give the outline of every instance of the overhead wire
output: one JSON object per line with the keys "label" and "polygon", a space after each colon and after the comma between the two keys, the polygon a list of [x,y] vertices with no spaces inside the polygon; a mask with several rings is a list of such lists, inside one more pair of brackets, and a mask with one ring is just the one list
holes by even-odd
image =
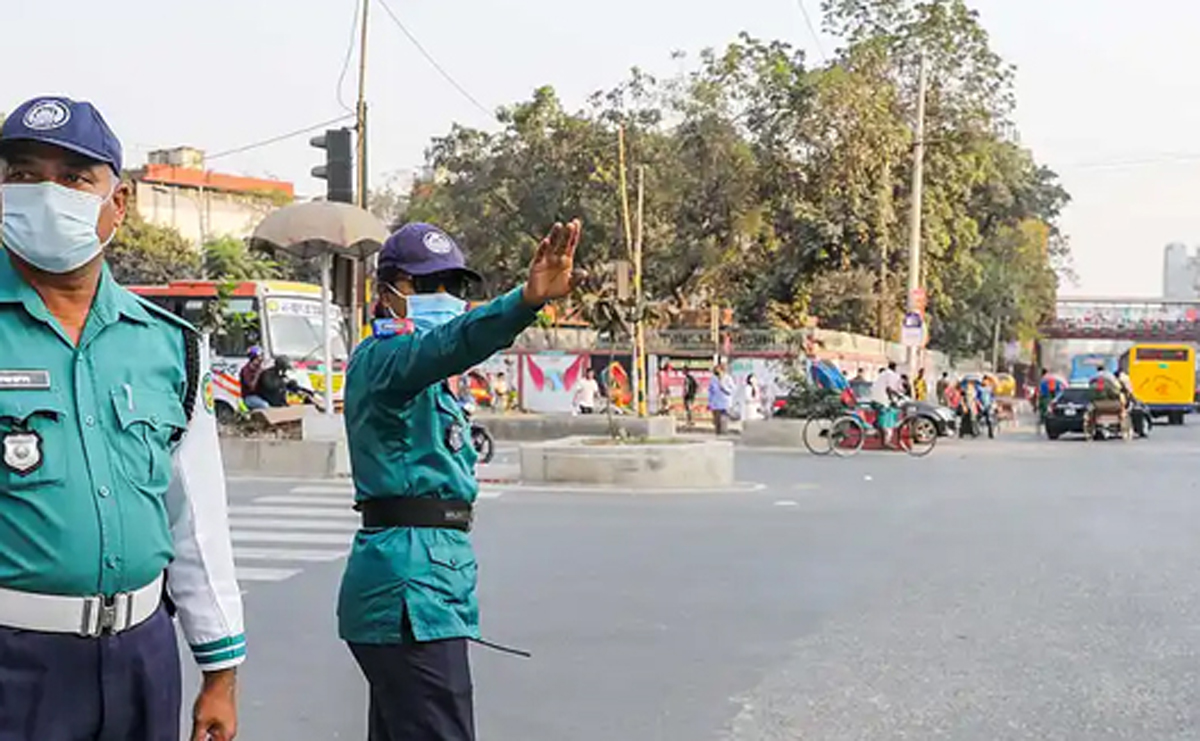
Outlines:
{"label": "overhead wire", "polygon": [[212,160],[257,149],[334,125],[355,117],[353,113],[347,113],[332,119],[286,133],[206,156],[205,160]]}
{"label": "overhead wire", "polygon": [[812,18],[807,9],[805,0],[796,0],[797,4],[823,63],[828,63],[828,57],[824,49]]}
{"label": "overhead wire", "polygon": [[385,0],[376,0],[399,29],[433,68],[467,100],[488,117],[492,117],[496,114],[484,105],[458,82],[436,59],[421,43],[394,12]]}
{"label": "overhead wire", "polygon": [[353,0],[354,11],[349,43],[348,43],[341,71],[339,75],[336,92],[337,101],[342,108],[349,113],[354,113],[353,109],[345,103],[343,96],[343,87],[355,52],[360,14],[360,5],[358,0]]}

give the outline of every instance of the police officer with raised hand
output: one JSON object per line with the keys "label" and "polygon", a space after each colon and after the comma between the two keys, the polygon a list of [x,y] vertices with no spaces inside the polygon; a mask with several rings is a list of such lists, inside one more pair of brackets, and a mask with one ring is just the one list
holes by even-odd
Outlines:
{"label": "police officer with raised hand", "polygon": [[480,639],[476,590],[476,561],[468,534],[478,487],[468,425],[446,381],[512,344],[547,302],[566,296],[575,282],[574,257],[581,227],[577,220],[565,226],[557,223],[538,247],[525,284],[480,307],[467,311],[466,288],[481,278],[466,266],[460,249],[446,233],[428,224],[408,224],[389,237],[379,256],[377,280],[380,302],[372,336],[356,349],[346,375],[345,416],[357,501],[364,525],[355,538],[343,580],[338,608],[340,629],[370,686],[369,733],[370,741],[466,741],[474,739],[473,696],[467,641]]}
{"label": "police officer with raised hand", "polygon": [[240,591],[235,580],[220,453],[207,368],[207,350],[189,325],[116,285],[102,254],[125,218],[129,193],[121,181],[122,152],[117,139],[92,104],[48,96],[20,105],[0,130],[0,413],[0,741],[175,741],[180,737],[181,671],[172,614],[176,612],[205,681],[193,711],[193,740],[227,741],[236,735],[235,668],[245,656]]}

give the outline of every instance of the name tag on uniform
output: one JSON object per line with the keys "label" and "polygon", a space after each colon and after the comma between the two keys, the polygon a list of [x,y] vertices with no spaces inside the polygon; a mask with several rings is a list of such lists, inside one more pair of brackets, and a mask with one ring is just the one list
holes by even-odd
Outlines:
{"label": "name tag on uniform", "polygon": [[0,370],[0,391],[12,389],[29,390],[49,390],[51,386],[49,370]]}
{"label": "name tag on uniform", "polygon": [[372,333],[375,338],[380,339],[409,334],[415,330],[411,321],[406,319],[401,319],[387,318],[387,319],[375,319],[372,324]]}

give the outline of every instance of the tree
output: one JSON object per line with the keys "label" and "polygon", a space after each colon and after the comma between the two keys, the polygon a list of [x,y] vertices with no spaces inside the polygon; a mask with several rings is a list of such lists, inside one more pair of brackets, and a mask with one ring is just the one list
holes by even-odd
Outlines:
{"label": "tree", "polygon": [[200,271],[200,258],[191,243],[184,239],[175,229],[153,225],[143,219],[131,208],[124,223],[105,251],[106,259],[116,280],[123,284],[158,284],[197,277]]}
{"label": "tree", "polygon": [[[832,60],[815,68],[790,44],[741,35],[722,50],[702,50],[691,69],[664,80],[634,69],[624,82],[593,95],[583,110],[566,111],[551,87],[536,89],[531,99],[502,109],[502,129],[495,133],[455,126],[426,152],[429,176],[414,185],[407,217],[436,221],[459,236],[477,264],[487,266],[491,293],[519,280],[538,236],[553,221],[582,216],[588,267],[598,272],[628,254],[619,195],[618,132],[624,131],[632,183],[636,166],[646,167],[645,290],[647,301],[685,309],[716,303],[732,306],[743,324],[806,327],[814,316],[823,326],[895,337],[905,300],[912,141],[918,58],[923,52],[931,69],[927,109],[926,193],[923,203],[923,270],[934,346],[958,354],[990,349],[998,315],[1002,339],[1028,339],[1052,309],[1058,274],[1069,264],[1068,242],[1056,224],[1068,197],[1055,175],[1017,144],[1013,123],[1013,69],[994,52],[976,13],[962,0],[825,0],[825,25],[844,41]],[[606,327],[613,319],[589,310]]]}
{"label": "tree", "polygon": [[204,260],[205,274],[214,279],[238,281],[269,279],[280,277],[282,267],[269,256],[251,248],[244,241],[233,237],[226,236],[207,241],[204,246]]}

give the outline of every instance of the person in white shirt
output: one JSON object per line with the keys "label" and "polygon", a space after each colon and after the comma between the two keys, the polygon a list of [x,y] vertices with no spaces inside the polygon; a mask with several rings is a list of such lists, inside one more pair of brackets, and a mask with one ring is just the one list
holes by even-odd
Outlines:
{"label": "person in white shirt", "polygon": [[580,414],[593,414],[595,410],[596,400],[599,393],[599,386],[595,378],[593,370],[589,368],[577,386],[573,401]]}
{"label": "person in white shirt", "polygon": [[881,370],[871,387],[871,401],[886,406],[891,404],[894,397],[902,393],[902,380],[896,370],[896,362],[890,362],[887,367]]}

